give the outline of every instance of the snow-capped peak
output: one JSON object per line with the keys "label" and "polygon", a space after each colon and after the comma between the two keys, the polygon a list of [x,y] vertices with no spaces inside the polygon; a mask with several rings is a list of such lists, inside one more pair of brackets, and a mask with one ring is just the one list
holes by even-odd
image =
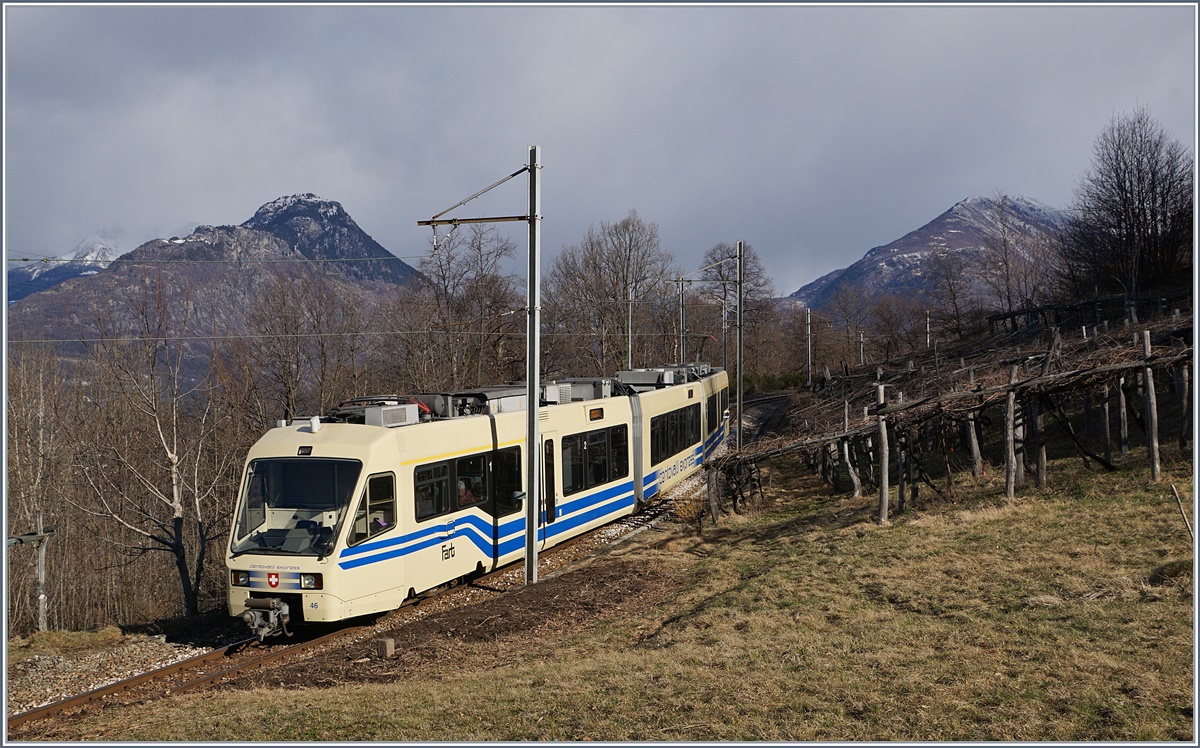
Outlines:
{"label": "snow-capped peak", "polygon": [[296,209],[308,208],[327,218],[345,213],[342,206],[337,202],[320,197],[312,193],[304,193],[276,198],[260,207],[249,221],[243,225],[261,226],[269,223],[285,214],[294,213]]}
{"label": "snow-capped peak", "polygon": [[75,262],[94,264],[101,264],[105,266],[119,255],[116,240],[104,230],[83,240],[70,252],[60,258]]}

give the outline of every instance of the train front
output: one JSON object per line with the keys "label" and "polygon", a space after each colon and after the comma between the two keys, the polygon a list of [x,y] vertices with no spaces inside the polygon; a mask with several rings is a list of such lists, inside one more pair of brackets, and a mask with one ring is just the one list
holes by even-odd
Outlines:
{"label": "train front", "polygon": [[347,617],[346,602],[337,589],[337,567],[333,560],[346,526],[352,523],[352,499],[362,491],[366,465],[370,464],[373,448],[370,437],[377,430],[343,424],[323,424],[315,419],[272,428],[249,450],[226,555],[229,615],[242,618],[259,639],[287,631],[290,623],[335,621]]}

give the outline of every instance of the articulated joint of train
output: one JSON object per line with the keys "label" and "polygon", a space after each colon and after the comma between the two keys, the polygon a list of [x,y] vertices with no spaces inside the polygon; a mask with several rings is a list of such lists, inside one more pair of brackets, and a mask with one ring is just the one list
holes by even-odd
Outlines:
{"label": "articulated joint of train", "polygon": [[289,606],[280,598],[247,598],[245,604],[247,609],[241,617],[261,643],[268,636],[277,635],[281,633],[291,636],[291,632],[287,631],[287,625],[290,621]]}

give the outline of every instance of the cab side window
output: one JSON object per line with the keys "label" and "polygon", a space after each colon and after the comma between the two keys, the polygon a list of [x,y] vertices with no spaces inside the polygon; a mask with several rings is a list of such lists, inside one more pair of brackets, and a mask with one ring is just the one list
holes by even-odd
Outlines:
{"label": "cab side window", "polygon": [[396,509],[395,494],[395,479],[391,473],[369,477],[366,490],[360,500],[354,519],[349,544],[353,545],[377,536],[391,529],[395,524]]}

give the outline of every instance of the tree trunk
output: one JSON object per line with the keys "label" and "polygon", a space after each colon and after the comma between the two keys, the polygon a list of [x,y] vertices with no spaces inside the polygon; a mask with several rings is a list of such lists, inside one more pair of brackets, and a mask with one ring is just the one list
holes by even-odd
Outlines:
{"label": "tree trunk", "polygon": [[979,412],[975,410],[968,411],[967,422],[967,438],[972,464],[972,473],[975,478],[982,477],[984,472],[977,427],[978,416]]}
{"label": "tree trunk", "polygon": [[849,478],[853,488],[853,498],[859,498],[862,494],[862,487],[852,458],[849,439],[843,438],[841,441],[842,459],[845,464]]}

